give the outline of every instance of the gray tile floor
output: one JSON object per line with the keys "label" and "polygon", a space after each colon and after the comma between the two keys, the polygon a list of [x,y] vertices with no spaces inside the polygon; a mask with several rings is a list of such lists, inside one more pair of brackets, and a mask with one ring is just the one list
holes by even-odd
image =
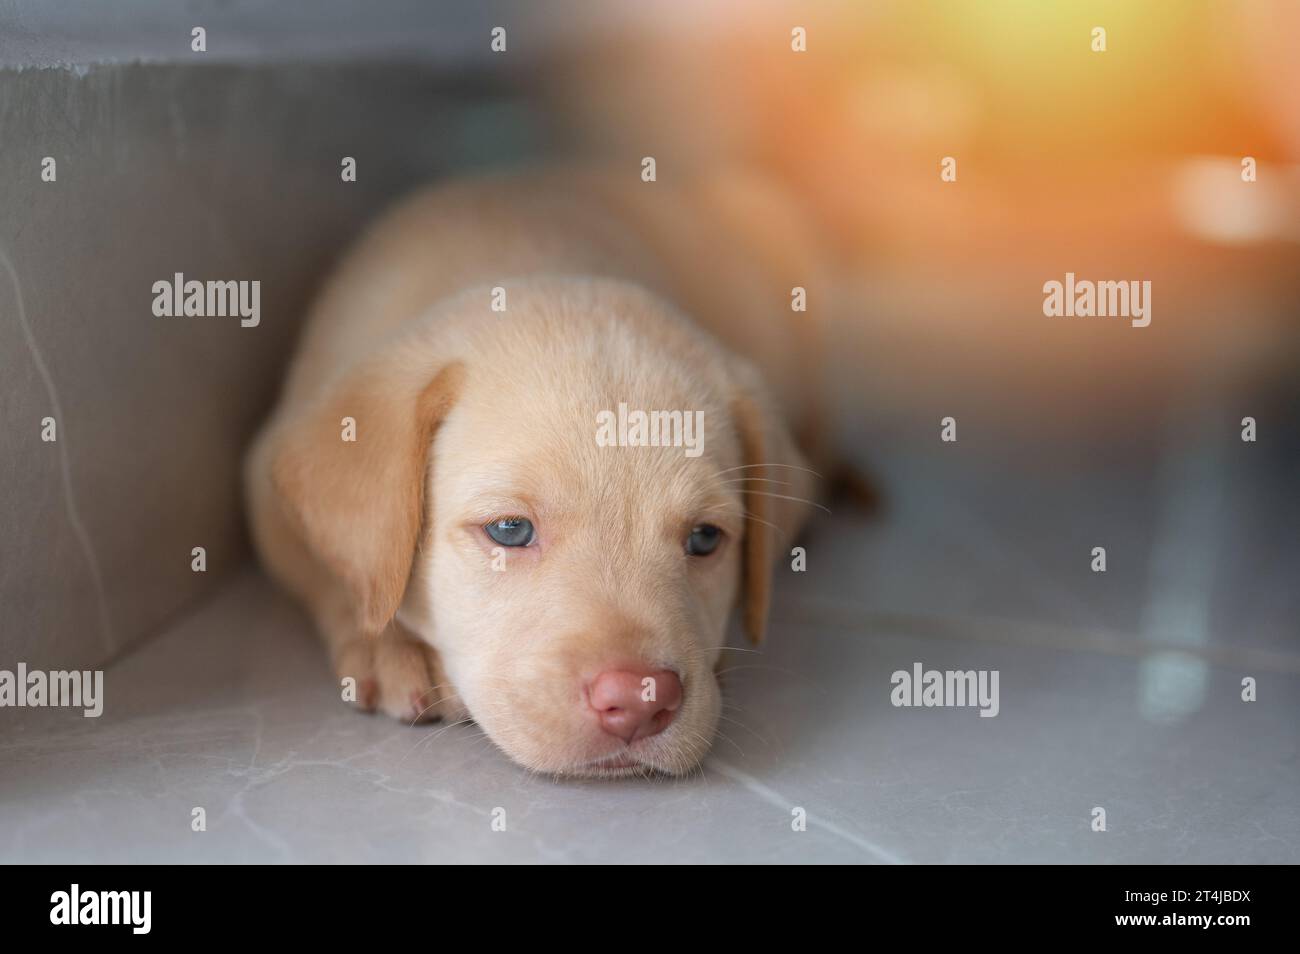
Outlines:
{"label": "gray tile floor", "polygon": [[[106,673],[107,712],[98,721],[57,710],[25,710],[0,737],[0,861],[453,861],[1234,862],[1300,862],[1300,646],[1295,633],[1294,503],[1255,481],[1219,522],[1231,559],[1206,570],[1199,558],[1207,521],[1182,524],[1167,487],[1129,483],[1117,494],[1112,472],[1078,476],[1079,511],[1061,517],[1058,501],[964,475],[943,482],[931,462],[896,456],[889,463],[890,508],[877,520],[841,516],[816,525],[806,544],[817,571],[782,579],[774,627],[762,653],[736,652],[727,675],[728,717],[703,772],[689,779],[599,783],[558,782],[517,770],[472,727],[410,727],[344,710],[306,620],[255,571],[246,571],[218,598]],[[1000,713],[988,719],[969,708],[895,708],[890,701],[890,674],[920,661],[926,668],[1000,671]],[[1142,560],[1142,572],[1090,573],[1085,556],[1102,524],[1116,564]],[[1244,676],[1258,680],[1258,702],[1241,701]],[[191,810],[206,809],[207,831],[191,832]],[[1105,808],[1107,831],[1090,828],[1095,807]],[[796,807],[807,811],[807,831],[791,829]],[[1223,627],[1224,602],[1236,609],[1238,626]],[[505,809],[506,831],[492,830],[494,810]],[[1244,533],[1267,522],[1281,533]],[[1244,563],[1255,588],[1241,593]]]}

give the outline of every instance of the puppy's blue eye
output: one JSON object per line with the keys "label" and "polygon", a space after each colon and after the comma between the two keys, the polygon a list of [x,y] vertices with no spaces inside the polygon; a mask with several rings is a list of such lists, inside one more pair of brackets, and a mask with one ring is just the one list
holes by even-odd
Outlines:
{"label": "puppy's blue eye", "polygon": [[526,547],[533,542],[535,535],[534,527],[530,521],[524,518],[512,517],[493,521],[484,525],[484,531],[494,542],[507,547]]}
{"label": "puppy's blue eye", "polygon": [[702,524],[694,527],[689,535],[686,546],[687,553],[691,555],[705,556],[715,551],[722,539],[723,533],[718,527],[708,524]]}

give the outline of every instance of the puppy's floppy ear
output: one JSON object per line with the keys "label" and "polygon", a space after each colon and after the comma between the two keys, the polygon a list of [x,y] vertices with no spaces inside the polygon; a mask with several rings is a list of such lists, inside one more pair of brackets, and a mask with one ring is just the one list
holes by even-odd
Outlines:
{"label": "puppy's floppy ear", "polygon": [[737,371],[741,384],[732,402],[732,413],[742,452],[743,498],[746,515],[742,560],[743,623],[750,638],[757,645],[764,637],[770,601],[774,562],[785,557],[811,512],[815,478],[753,367],[745,364]]}
{"label": "puppy's floppy ear", "polygon": [[[455,402],[464,380],[464,365],[455,363],[422,367],[404,354],[396,360],[374,359],[351,371],[311,410],[285,423],[271,464],[271,482],[280,505],[307,550],[339,581],[352,607],[359,635],[377,635],[395,615],[407,584],[422,522],[427,455],[435,430]],[[345,417],[355,421],[355,440],[343,440]]]}

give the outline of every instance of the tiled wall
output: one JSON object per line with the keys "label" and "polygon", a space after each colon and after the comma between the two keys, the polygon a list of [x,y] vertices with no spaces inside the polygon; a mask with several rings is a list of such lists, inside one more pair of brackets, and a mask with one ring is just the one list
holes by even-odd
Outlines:
{"label": "tiled wall", "polygon": [[[324,65],[117,65],[0,71],[0,449],[0,667],[87,667],[110,659],[210,594],[249,556],[239,498],[240,452],[267,408],[312,290],[332,258],[375,210],[410,186],[466,166],[529,154],[534,135],[499,80],[487,87],[462,67],[451,79],[432,67]],[[192,279],[260,281],[260,323],[243,328],[238,318],[162,318],[154,316],[152,285],[179,272]],[[342,157],[357,159],[357,182],[341,181]],[[206,573],[192,570],[194,547],[206,549]]]}

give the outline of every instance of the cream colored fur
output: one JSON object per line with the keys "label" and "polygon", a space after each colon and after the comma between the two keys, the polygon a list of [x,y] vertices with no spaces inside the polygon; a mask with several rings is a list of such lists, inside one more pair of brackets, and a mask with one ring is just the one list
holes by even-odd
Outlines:
{"label": "cream colored fur", "polygon": [[[709,749],[721,708],[715,668],[734,606],[755,641],[763,636],[774,562],[783,564],[817,488],[784,420],[797,421],[806,443],[817,444],[815,403],[807,386],[817,336],[789,306],[792,286],[814,284],[819,257],[794,204],[761,183],[730,176],[675,187],[597,172],[570,170],[458,182],[417,194],[379,221],[338,269],[310,315],[278,405],[250,451],[245,475],[254,537],[265,567],[309,609],[340,675],[355,680],[358,704],[406,720],[472,717],[509,756],[531,769],[562,774],[601,774],[591,763],[626,745],[602,733],[583,702],[583,683],[610,666],[643,665],[676,671],[684,688],[682,707],[667,730],[629,746],[641,770],[688,772]],[[703,411],[705,452],[695,459],[672,447],[600,447],[595,415],[622,402],[633,408]],[[536,546],[495,550],[482,525],[507,516],[528,517],[538,529]],[[726,534],[718,553],[688,557],[684,537],[697,522],[716,523]],[[506,312],[490,309],[495,286],[505,288]],[[356,442],[342,440],[344,418],[356,420]]]}

